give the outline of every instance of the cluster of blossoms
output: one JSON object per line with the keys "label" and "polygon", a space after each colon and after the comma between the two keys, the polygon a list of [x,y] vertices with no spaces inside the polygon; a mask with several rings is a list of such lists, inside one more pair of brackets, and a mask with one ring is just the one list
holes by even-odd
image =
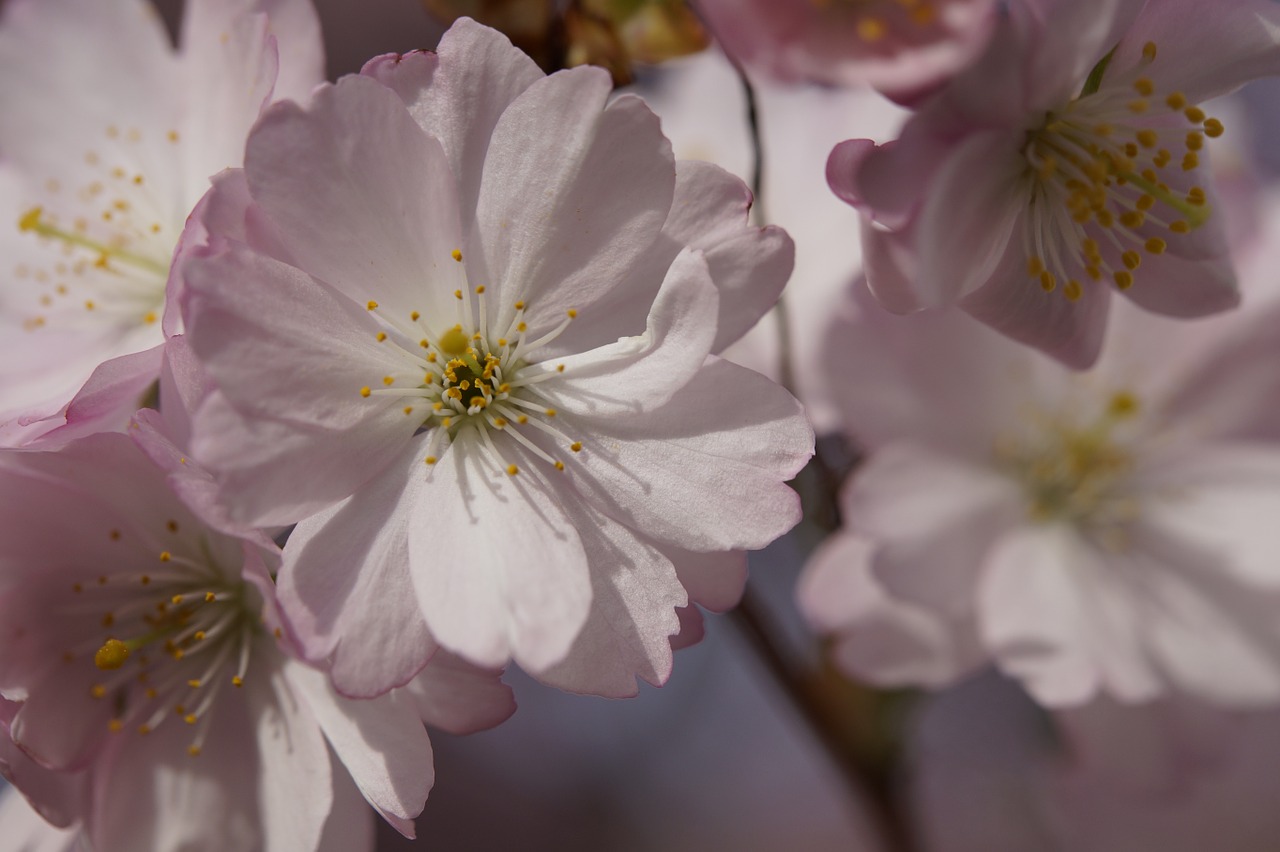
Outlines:
{"label": "cluster of blossoms", "polygon": [[[148,0],[7,0],[0,15],[0,770],[44,821],[23,830],[50,849],[362,850],[373,848],[373,812],[409,838],[434,780],[427,726],[466,734],[499,724],[515,710],[503,668],[514,663],[539,682],[574,693],[627,698],[672,674],[673,649],[698,641],[701,609],[732,609],[745,588],[745,560],[803,520],[790,483],[815,450],[811,423],[845,434],[863,457],[841,492],[842,527],[811,558],[797,590],[818,631],[837,633],[836,664],[877,686],[940,687],[992,665],[1046,708],[1198,700],[1230,709],[1280,707],[1280,289],[1268,280],[1278,215],[1250,230],[1255,194],[1219,192],[1209,152],[1226,130],[1215,97],[1280,69],[1280,4],[1229,0],[1206,19],[1199,0],[792,0],[694,5],[745,74],[873,87],[902,109],[839,101],[904,123],[894,140],[849,139],[801,160],[840,211],[822,217],[794,213],[801,252],[780,227],[752,221],[753,192],[710,161],[677,159],[654,110],[598,67],[546,73],[499,32],[460,17],[432,51],[380,56],[329,84],[310,0],[188,0],[176,50]],[[785,314],[759,327],[796,269],[805,340],[794,345]],[[777,371],[758,367],[761,330],[780,328]]]}

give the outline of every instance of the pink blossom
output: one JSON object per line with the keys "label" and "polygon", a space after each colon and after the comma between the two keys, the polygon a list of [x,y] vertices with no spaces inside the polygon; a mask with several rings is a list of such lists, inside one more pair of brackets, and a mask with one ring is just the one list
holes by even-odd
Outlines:
{"label": "pink blossom", "polygon": [[1262,75],[1280,72],[1280,8],[1267,0],[1234,0],[1215,5],[1212,16],[1193,0],[1037,0],[1011,5],[983,57],[926,103],[895,142],[881,147],[862,139],[844,142],[831,153],[827,172],[833,191],[863,212],[868,282],[882,304],[899,314],[953,303],[1012,338],[1041,349],[1074,368],[1088,367],[1098,356],[1113,288],[1146,310],[1177,317],[1198,317],[1235,307],[1238,297],[1221,216],[1206,171],[1206,148],[1225,128],[1197,104]]}
{"label": "pink blossom", "polygon": [[9,777],[55,825],[79,825],[96,849],[103,851],[174,848],[352,850],[372,848],[372,828],[362,797],[408,837],[432,783],[431,749],[422,720],[459,732],[499,722],[513,710],[510,694],[495,678],[440,654],[414,681],[384,698],[361,702],[336,695],[325,674],[298,661],[275,609],[271,571],[279,565],[278,549],[260,534],[229,528],[221,511],[197,499],[187,504],[176,498],[168,481],[195,465],[151,425],[138,422],[131,431],[146,454],[125,434],[94,435],[51,453],[11,452],[0,456],[0,632],[7,650],[0,662],[5,727],[20,752],[0,742],[0,763]]}
{"label": "pink blossom", "polygon": [[280,580],[283,605],[312,660],[330,659],[336,685],[351,695],[375,695],[412,677],[439,644],[480,665],[498,666],[512,658],[545,681],[578,691],[633,695],[636,675],[660,683],[669,672],[677,609],[689,601],[673,563],[681,555],[763,547],[798,521],[798,502],[784,483],[810,456],[812,435],[794,399],[767,380],[710,354],[740,336],[776,299],[791,266],[791,243],[781,231],[746,226],[750,196],[741,182],[709,164],[675,164],[655,116],[634,96],[611,101],[609,75],[587,67],[545,77],[500,34],[463,19],[444,36],[439,53],[377,58],[364,73],[318,91],[309,110],[286,104],[270,109],[249,138],[245,171],[218,183],[204,218],[210,245],[186,267],[188,339],[218,387],[194,418],[194,451],[213,471],[238,516],[266,524],[300,521],[288,544]]}
{"label": "pink blossom", "polygon": [[698,0],[698,5],[727,51],[778,79],[788,82],[807,81],[839,85],[868,83],[899,99],[916,98],[967,65],[981,50],[990,34],[996,17],[994,0]]}
{"label": "pink blossom", "polygon": [[309,0],[190,0],[179,50],[175,51],[152,4],[143,0],[12,0],[0,20],[0,155],[0,219],[0,240],[0,445],[23,445],[70,421],[79,431],[123,427],[157,373],[158,352],[142,356],[176,329],[176,308],[165,307],[171,256],[187,215],[207,188],[210,174],[241,162],[245,135],[264,104],[273,97],[302,97],[322,79],[323,63],[317,20]]}
{"label": "pink blossom", "polygon": [[870,453],[842,495],[847,529],[817,553],[800,588],[801,600],[816,626],[842,636],[836,658],[848,671],[876,682],[941,685],[991,660],[1048,706],[1070,705],[1103,693],[1130,703],[1181,691],[1226,705],[1255,705],[1280,701],[1280,631],[1272,614],[1280,601],[1275,513],[1280,510],[1280,425],[1273,403],[1280,380],[1277,294],[1262,293],[1250,312],[1186,325],[1118,305],[1104,356],[1095,369],[1079,375],[982,327],[954,310],[901,319],[884,313],[864,294],[855,315],[832,330],[830,357],[843,388],[847,425]]}

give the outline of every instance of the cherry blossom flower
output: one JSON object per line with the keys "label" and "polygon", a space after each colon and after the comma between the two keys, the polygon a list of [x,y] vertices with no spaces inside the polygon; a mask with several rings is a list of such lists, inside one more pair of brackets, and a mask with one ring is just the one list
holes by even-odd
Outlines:
{"label": "cherry blossom flower", "polygon": [[863,212],[868,281],[880,302],[897,313],[953,303],[1012,338],[1041,349],[1074,368],[1087,368],[1098,356],[1113,288],[1149,311],[1179,317],[1199,317],[1235,307],[1238,297],[1221,218],[1207,173],[1206,148],[1225,128],[1199,104],[1256,77],[1280,71],[1280,8],[1267,0],[1235,0],[1215,5],[1212,16],[1193,0],[1037,0],[1011,4],[983,58],[932,98],[889,146],[853,139],[835,148],[827,165],[832,190]]}
{"label": "cherry blossom flower", "polygon": [[[0,446],[27,443],[70,420],[103,419],[113,428],[123,427],[158,370],[158,352],[149,351],[176,329],[176,309],[166,309],[165,295],[171,257],[184,222],[215,172],[240,163],[248,129],[270,97],[302,97],[322,79],[323,61],[316,16],[308,0],[190,0],[179,50],[175,52],[152,4],[143,0],[12,0],[0,21],[0,109],[7,118],[0,127],[0,214],[8,224],[0,234]],[[67,404],[92,375],[92,385],[71,412]]]}
{"label": "cherry blossom flower", "polygon": [[808,81],[837,85],[869,84],[902,100],[918,97],[964,67],[981,51],[994,26],[996,4],[991,0],[698,0],[698,5],[727,51],[778,79],[788,82]]}
{"label": "cherry blossom flower", "polygon": [[464,19],[447,32],[438,52],[374,59],[364,73],[318,91],[309,110],[286,104],[270,108],[249,139],[244,172],[221,181],[208,202],[209,246],[186,267],[189,343],[218,386],[194,418],[194,453],[212,469],[238,515],[267,525],[300,521],[288,544],[280,580],[283,606],[312,660],[331,658],[337,688],[354,696],[376,694],[412,677],[439,644],[483,666],[514,659],[542,679],[573,690],[634,694],[636,674],[658,683],[668,674],[676,612],[689,601],[672,556],[763,547],[798,521],[797,499],[785,483],[811,454],[812,435],[794,399],[764,378],[710,355],[739,336],[773,304],[791,267],[791,243],[780,230],[747,227],[748,193],[739,180],[708,164],[675,164],[655,116],[633,95],[610,100],[609,75],[586,67],[545,77],[501,35]]}
{"label": "cherry blossom flower", "polygon": [[1280,316],[1280,299],[1271,293],[1248,312],[1185,325],[1119,305],[1104,357],[1093,371],[1078,374],[951,311],[900,319],[881,311],[864,291],[856,317],[832,330],[829,355],[847,392],[843,404],[850,428],[870,453],[842,496],[848,530],[824,545],[807,570],[799,597],[817,627],[842,635],[836,659],[846,670],[877,682],[941,685],[991,660],[1047,706],[1076,704],[1102,693],[1131,703],[1180,692],[1230,706],[1280,702],[1280,576],[1274,556],[1280,531],[1272,521],[1280,507],[1280,426],[1272,402],[1280,382],[1280,350],[1274,328]]}
{"label": "cherry blossom flower", "polygon": [[81,828],[96,850],[181,848],[343,850],[371,849],[372,827],[362,797],[408,837],[432,783],[431,751],[423,720],[460,732],[495,724],[513,710],[510,694],[494,677],[441,655],[404,688],[378,699],[359,702],[336,695],[325,674],[298,661],[276,614],[270,571],[279,565],[279,549],[260,534],[236,531],[213,505],[179,502],[167,481],[194,465],[151,424],[138,422],[131,432],[94,435],[53,452],[8,452],[0,456],[0,632],[7,650],[0,663],[5,728],[21,752],[0,748],[5,773],[54,824]]}

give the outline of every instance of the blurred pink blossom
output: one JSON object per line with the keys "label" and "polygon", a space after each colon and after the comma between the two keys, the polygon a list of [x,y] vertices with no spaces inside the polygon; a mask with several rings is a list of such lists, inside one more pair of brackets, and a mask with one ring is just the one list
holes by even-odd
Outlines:
{"label": "blurred pink blossom", "polygon": [[1005,334],[1081,369],[1091,365],[1100,351],[1113,287],[1147,310],[1176,317],[1197,317],[1234,307],[1238,298],[1222,221],[1204,163],[1206,142],[1222,134],[1224,125],[1196,105],[1256,77],[1280,71],[1280,6],[1266,0],[1233,0],[1216,5],[1210,16],[1196,0],[1030,0],[1010,6],[984,56],[922,107],[897,141],[880,147],[867,140],[849,140],[833,150],[827,169],[833,191],[863,212],[867,275],[871,289],[885,306],[899,314],[953,303]]}
{"label": "blurred pink blossom", "polygon": [[175,51],[152,4],[143,0],[9,0],[0,23],[0,151],[0,215],[8,223],[0,231],[4,267],[0,272],[0,445],[26,444],[69,421],[86,430],[123,427],[158,370],[158,353],[148,351],[176,329],[176,307],[165,299],[171,256],[185,220],[215,172],[242,162],[244,138],[263,105],[274,97],[304,97],[323,77],[318,21],[308,0],[190,0],[179,49]]}

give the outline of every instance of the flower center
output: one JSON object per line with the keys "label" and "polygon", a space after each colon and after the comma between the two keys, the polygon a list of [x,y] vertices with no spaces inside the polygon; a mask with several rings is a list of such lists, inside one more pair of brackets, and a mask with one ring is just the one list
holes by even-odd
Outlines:
{"label": "flower center", "polygon": [[1124,488],[1125,480],[1132,467],[1132,455],[1120,433],[1138,414],[1138,400],[1132,393],[1123,391],[1113,394],[1102,411],[1089,422],[1081,423],[1071,417],[1034,416],[1029,431],[1001,439],[996,446],[996,462],[1022,484],[1028,503],[1028,514],[1035,521],[1063,520],[1101,530],[1117,527],[1134,517],[1136,507]]}
{"label": "flower center", "polygon": [[[23,293],[24,327],[30,332],[53,325],[61,326],[113,322],[126,327],[156,323],[161,306],[177,229],[173,227],[173,214],[151,188],[142,165],[149,158],[140,150],[141,133],[135,129],[124,132],[112,125],[106,129],[106,155],[92,149],[86,152],[83,167],[75,167],[84,183],[71,189],[54,177],[44,182],[42,203],[27,210],[16,223],[19,231],[45,243],[52,261],[34,268],[25,262],[13,268],[13,277],[30,285]],[[178,145],[178,134],[171,132],[165,145]]]}
{"label": "flower center", "polygon": [[[1075,301],[1083,295],[1084,282],[1108,280],[1123,291],[1132,287],[1144,255],[1160,255],[1166,250],[1169,234],[1183,235],[1205,223],[1211,215],[1204,189],[1195,182],[1205,141],[1222,135],[1224,126],[1178,92],[1160,93],[1152,79],[1144,75],[1158,53],[1154,43],[1147,43],[1138,69],[1102,84],[1109,56],[1092,73],[1082,94],[1060,111],[1047,113],[1041,126],[1028,132],[1023,154],[1028,165],[1029,217],[1023,236],[1028,263],[1027,273],[1048,293],[1060,286],[1066,299]],[[1170,184],[1189,185],[1185,191],[1172,189]]]}
{"label": "flower center", "polygon": [[841,14],[852,13],[857,16],[856,31],[859,38],[866,43],[875,43],[883,40],[890,34],[892,25],[904,23],[923,27],[934,23],[938,17],[934,0],[809,0],[820,11]]}
{"label": "flower center", "polygon": [[[382,377],[376,385],[359,388],[364,398],[395,397],[403,406],[404,416],[420,418],[421,428],[431,432],[425,463],[435,465],[444,443],[466,429],[475,430],[490,461],[514,477],[519,471],[493,440],[490,432],[505,434],[557,470],[564,470],[564,463],[533,439],[539,433],[575,453],[583,446],[565,434],[556,424],[557,411],[542,392],[542,385],[564,374],[565,365],[538,361],[532,356],[560,336],[578,314],[570,308],[559,325],[533,340],[529,338],[525,302],[515,301],[510,317],[490,317],[485,286],[477,286],[469,293],[455,290],[456,313],[453,325],[438,329],[417,310],[410,312],[407,323],[387,314],[375,300],[365,306],[384,326],[375,338],[393,352],[404,368]],[[455,251],[453,257],[461,263],[461,252]]]}
{"label": "flower center", "polygon": [[[224,687],[242,687],[249,665],[252,643],[260,630],[254,591],[237,575],[222,571],[202,540],[200,554],[192,557],[161,551],[156,569],[133,575],[100,576],[94,584],[75,583],[72,590],[78,602],[70,607],[76,616],[92,615],[100,625],[81,647],[67,651],[63,659],[70,665],[90,656],[103,677],[90,690],[92,699],[112,702],[111,731],[117,732],[134,723],[139,734],[149,734],[173,715],[195,728],[188,754],[199,755],[210,724],[211,711]],[[112,531],[112,540],[119,540],[119,531]]]}

